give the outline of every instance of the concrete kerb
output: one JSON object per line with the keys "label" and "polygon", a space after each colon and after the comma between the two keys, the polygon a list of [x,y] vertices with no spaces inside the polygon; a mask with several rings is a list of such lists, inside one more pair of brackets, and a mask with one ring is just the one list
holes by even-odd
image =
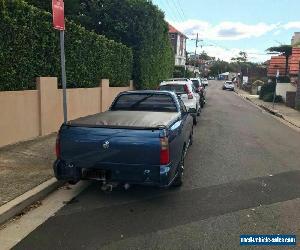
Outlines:
{"label": "concrete kerb", "polygon": [[280,113],[269,108],[263,105],[259,105],[255,103],[251,100],[251,98],[244,96],[238,93],[238,91],[234,90],[235,94],[242,98],[242,99],[246,101],[250,104],[254,106],[262,111],[264,111],[268,113],[273,117],[284,124],[293,129],[297,131],[298,132],[300,132],[300,127],[295,124],[287,119],[285,116]]}
{"label": "concrete kerb", "polygon": [[26,208],[38,201],[42,199],[55,190],[64,184],[64,182],[58,181],[57,182],[56,178],[53,178],[49,180],[28,191],[20,196],[5,204],[0,207],[0,225],[4,223],[15,216],[19,214]]}

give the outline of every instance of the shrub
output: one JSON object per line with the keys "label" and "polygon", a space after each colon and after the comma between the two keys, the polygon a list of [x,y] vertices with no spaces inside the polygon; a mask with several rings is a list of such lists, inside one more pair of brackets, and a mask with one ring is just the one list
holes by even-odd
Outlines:
{"label": "shrub", "polygon": [[[263,101],[268,102],[273,102],[274,94],[275,93],[267,93],[265,96],[264,94]],[[276,103],[283,102],[283,99],[281,95],[276,95],[275,100]]]}
{"label": "shrub", "polygon": [[[35,89],[35,78],[39,76],[58,76],[60,80],[61,73],[60,64],[59,33],[52,28],[52,18],[51,14],[27,4],[21,0],[3,0],[4,4],[0,6],[0,31],[1,35],[0,48],[0,91],[9,90]],[[132,75],[132,53],[131,49],[120,43],[115,42],[93,32],[89,31],[71,21],[66,23],[67,30],[65,36],[66,63],[67,87],[94,87],[99,85],[100,79],[107,78],[111,80],[112,86],[116,86],[127,85]]]}
{"label": "shrub", "polygon": [[274,93],[275,89],[275,83],[271,82],[273,83],[266,83],[262,85],[260,92],[259,98],[262,99],[264,98],[264,96],[270,93]]}
{"label": "shrub", "polygon": [[261,86],[265,83],[264,82],[260,80],[257,80],[253,82],[252,85],[252,86],[256,87]]}
{"label": "shrub", "polygon": [[[78,0],[65,0],[67,18],[79,23],[89,30],[92,30],[99,34],[102,34],[111,39],[121,42],[131,48],[132,48],[134,60],[133,69],[133,78],[135,87],[139,89],[156,88],[159,82],[164,79],[172,77],[175,59],[168,33],[168,25],[165,20],[163,12],[152,1],[144,0],[90,0],[86,1]],[[32,4],[49,11],[51,8],[51,0],[26,0]],[[101,24],[98,23],[101,18]]]}
{"label": "shrub", "polygon": [[193,73],[190,71],[184,68],[186,67],[183,66],[175,66],[174,68],[173,77],[176,78],[191,78],[193,77]]}

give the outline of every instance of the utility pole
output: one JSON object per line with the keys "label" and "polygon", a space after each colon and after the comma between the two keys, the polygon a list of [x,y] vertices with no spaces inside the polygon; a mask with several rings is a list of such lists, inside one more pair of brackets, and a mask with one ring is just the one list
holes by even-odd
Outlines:
{"label": "utility pole", "polygon": [[198,32],[197,35],[195,47],[195,51],[194,66],[194,76],[196,77],[195,69],[196,67],[196,60],[197,54],[198,40]]}
{"label": "utility pole", "polygon": [[273,110],[275,106],[276,92],[277,85],[279,76],[280,76],[280,72],[278,68],[277,70],[276,76],[275,87],[275,88],[273,96],[273,106],[272,104]]}

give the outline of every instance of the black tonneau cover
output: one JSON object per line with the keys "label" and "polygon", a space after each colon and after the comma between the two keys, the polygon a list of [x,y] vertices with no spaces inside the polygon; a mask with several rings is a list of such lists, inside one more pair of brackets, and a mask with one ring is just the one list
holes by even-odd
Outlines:
{"label": "black tonneau cover", "polygon": [[167,127],[174,123],[179,117],[181,113],[175,112],[163,112],[141,111],[108,111],[106,112],[79,118],[68,122],[67,125],[75,126],[94,127],[125,128],[146,129],[150,129],[163,127]]}

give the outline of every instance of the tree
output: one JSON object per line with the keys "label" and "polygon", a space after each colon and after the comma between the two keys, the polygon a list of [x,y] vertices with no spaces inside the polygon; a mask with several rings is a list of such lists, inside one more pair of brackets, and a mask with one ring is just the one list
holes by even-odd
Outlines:
{"label": "tree", "polygon": [[[151,1],[142,0],[65,0],[66,12],[66,17],[85,27],[86,29],[94,31],[111,39],[124,44],[133,49],[133,56],[134,60],[133,71],[133,78],[137,88],[155,88],[158,83],[162,80],[172,76],[174,65],[174,57],[170,41],[168,35],[168,26],[164,18],[164,13],[157,8]],[[50,0],[45,3],[45,0],[26,0],[30,3],[49,11]]]}
{"label": "tree", "polygon": [[236,57],[232,57],[231,60],[231,61],[236,62],[239,64],[247,62],[248,58],[248,56],[246,52],[242,51],[240,51],[239,54],[240,55]]}
{"label": "tree", "polygon": [[234,71],[234,69],[233,65],[225,61],[221,60],[216,60],[218,61],[214,61],[210,68],[210,74],[215,76],[216,75],[226,72],[230,72]]}
{"label": "tree", "polygon": [[285,55],[286,60],[285,69],[285,76],[289,75],[288,74],[288,62],[289,58],[292,54],[292,46],[290,45],[279,45],[281,46],[272,47],[268,48],[267,51],[273,53],[271,52],[276,52],[281,53],[284,57]]}

